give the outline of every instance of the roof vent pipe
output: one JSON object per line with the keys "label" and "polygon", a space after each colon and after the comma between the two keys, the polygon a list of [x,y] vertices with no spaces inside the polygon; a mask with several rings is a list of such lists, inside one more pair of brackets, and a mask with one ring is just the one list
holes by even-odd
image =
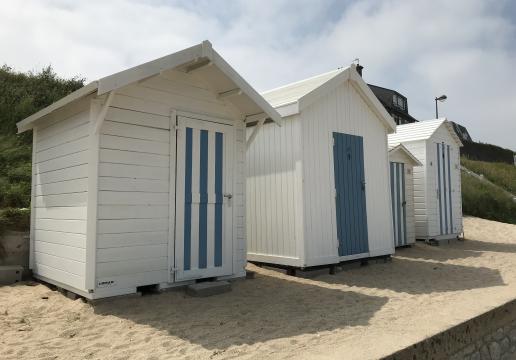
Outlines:
{"label": "roof vent pipe", "polygon": [[364,67],[359,64],[356,65],[356,70],[361,77],[362,77],[362,71]]}

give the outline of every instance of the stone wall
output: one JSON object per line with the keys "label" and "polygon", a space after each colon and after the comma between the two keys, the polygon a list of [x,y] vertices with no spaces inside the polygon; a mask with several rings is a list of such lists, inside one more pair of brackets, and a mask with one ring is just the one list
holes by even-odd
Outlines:
{"label": "stone wall", "polygon": [[0,245],[2,249],[0,253],[0,266],[7,265],[20,265],[24,267],[24,279],[30,274],[29,267],[29,250],[30,238],[28,232],[8,231],[0,235]]}
{"label": "stone wall", "polygon": [[422,341],[384,358],[388,360],[412,360],[449,359],[456,360],[460,359],[471,360],[503,360],[516,359],[516,299],[499,307]]}

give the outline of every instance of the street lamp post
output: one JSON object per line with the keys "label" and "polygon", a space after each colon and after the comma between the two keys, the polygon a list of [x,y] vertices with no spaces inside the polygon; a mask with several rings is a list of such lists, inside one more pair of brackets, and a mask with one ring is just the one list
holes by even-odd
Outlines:
{"label": "street lamp post", "polygon": [[443,94],[444,95],[438,96],[440,97],[435,97],[435,106],[436,116],[436,120],[438,117],[438,101],[443,102],[447,99],[447,96]]}

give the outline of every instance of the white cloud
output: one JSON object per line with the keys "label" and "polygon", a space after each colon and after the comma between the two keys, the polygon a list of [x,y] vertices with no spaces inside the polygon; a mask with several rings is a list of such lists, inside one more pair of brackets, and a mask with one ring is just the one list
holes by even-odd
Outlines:
{"label": "white cloud", "polygon": [[446,93],[450,99],[440,105],[441,114],[467,126],[474,138],[516,149],[516,71],[512,64],[516,54],[514,19],[510,19],[511,2],[490,0],[424,1],[394,0],[349,2],[331,1],[196,1],[108,1],[94,0],[83,2],[56,0],[22,2],[14,0],[4,3],[0,15],[0,63],[6,63],[20,70],[36,69],[51,63],[62,76],[82,75],[91,80],[192,45],[209,38],[218,51],[257,89],[264,90],[348,64],[357,56],[365,67],[364,78],[371,83],[397,89],[408,97],[411,112],[416,118],[427,119],[434,115],[434,96]]}

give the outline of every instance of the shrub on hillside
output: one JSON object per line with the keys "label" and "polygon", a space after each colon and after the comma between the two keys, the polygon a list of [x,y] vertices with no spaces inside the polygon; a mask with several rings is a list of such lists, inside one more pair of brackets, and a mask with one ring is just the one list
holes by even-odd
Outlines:
{"label": "shrub on hillside", "polygon": [[474,161],[463,157],[461,160],[462,165],[474,172],[482,175],[495,184],[516,195],[516,166],[504,163],[496,163],[480,161]]}
{"label": "shrub on hillside", "polygon": [[8,228],[18,230],[28,230],[30,222],[30,206],[32,142],[32,132],[26,132],[20,135],[16,135],[16,123],[83,86],[85,80],[77,77],[69,79],[60,78],[49,66],[37,72],[20,73],[5,65],[0,68],[0,231]]}
{"label": "shrub on hillside", "polygon": [[489,184],[487,184],[469,174],[462,172],[462,205],[464,214],[507,223],[516,224],[516,202],[499,189]]}

